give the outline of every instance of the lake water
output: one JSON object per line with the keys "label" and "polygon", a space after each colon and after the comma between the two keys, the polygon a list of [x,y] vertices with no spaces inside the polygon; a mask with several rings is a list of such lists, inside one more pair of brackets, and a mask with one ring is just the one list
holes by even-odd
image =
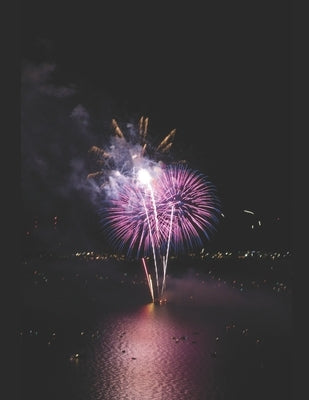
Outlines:
{"label": "lake water", "polygon": [[[291,390],[292,371],[291,354],[291,299],[283,285],[289,284],[286,274],[283,281],[278,265],[277,278],[270,282],[265,269],[250,280],[241,280],[239,270],[234,278],[230,270],[228,278],[190,267],[180,275],[169,275],[167,282],[167,303],[163,305],[151,304],[146,285],[138,274],[130,276],[122,268],[114,270],[114,280],[110,278],[106,268],[81,264],[70,269],[64,262],[51,261],[45,264],[40,261],[33,261],[27,264],[23,278],[20,324],[17,334],[19,361],[19,390],[21,399],[88,400],[187,400],[292,399]],[[258,275],[261,282],[267,281],[270,285],[256,285]]]}

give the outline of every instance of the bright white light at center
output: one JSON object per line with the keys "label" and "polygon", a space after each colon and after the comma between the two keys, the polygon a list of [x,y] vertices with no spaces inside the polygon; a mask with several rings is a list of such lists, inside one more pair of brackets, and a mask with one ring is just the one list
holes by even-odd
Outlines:
{"label": "bright white light at center", "polygon": [[138,172],[138,178],[139,182],[146,185],[149,184],[151,179],[151,175],[149,173],[146,169],[140,169]]}

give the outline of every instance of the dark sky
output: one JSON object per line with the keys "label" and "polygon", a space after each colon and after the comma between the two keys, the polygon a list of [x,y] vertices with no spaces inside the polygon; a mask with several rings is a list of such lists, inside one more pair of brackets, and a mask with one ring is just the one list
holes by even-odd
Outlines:
{"label": "dark sky", "polygon": [[[65,230],[67,236],[86,244],[101,239],[95,214],[83,186],[83,178],[87,175],[86,166],[87,151],[91,145],[101,146],[110,134],[109,128],[112,117],[125,126],[126,122],[137,122],[142,115],[149,117],[149,134],[159,142],[171,129],[176,128],[173,152],[175,159],[186,159],[190,166],[203,172],[217,186],[226,219],[220,227],[215,242],[218,246],[233,247],[249,246],[266,247],[290,247],[291,178],[292,160],[290,129],[289,65],[291,54],[289,47],[290,22],[288,1],[218,2],[174,2],[173,6],[163,2],[126,2],[108,1],[79,3],[71,1],[42,2],[30,0],[22,4],[20,10],[21,122],[21,184],[25,229],[31,230],[33,218],[49,220],[56,215],[70,227]],[[263,223],[263,231],[249,241],[244,226],[252,226],[247,215],[243,215],[243,209],[252,210]]]}

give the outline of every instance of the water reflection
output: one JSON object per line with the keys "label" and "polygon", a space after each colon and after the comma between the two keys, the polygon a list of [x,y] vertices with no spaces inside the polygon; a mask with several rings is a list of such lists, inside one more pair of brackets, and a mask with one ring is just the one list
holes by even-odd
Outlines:
{"label": "water reflection", "polygon": [[161,399],[203,399],[203,393],[213,391],[212,360],[209,356],[212,347],[210,339],[213,335],[211,327],[202,329],[197,323],[193,326],[187,325],[185,320],[180,321],[175,318],[168,305],[160,306],[151,303],[140,308],[135,312],[113,316],[100,327],[104,333],[100,342],[96,344],[94,359],[95,359],[93,372],[95,379],[93,383],[92,398],[101,399],[128,399],[132,400]]}
{"label": "water reflection", "polygon": [[99,279],[91,283],[92,271],[87,271],[87,287],[82,279],[75,288],[70,279],[64,287],[64,280],[49,286],[29,285],[24,323],[18,333],[21,355],[21,384],[23,397],[41,400],[68,399],[81,400],[166,400],[214,400],[248,399],[253,400],[290,399],[291,355],[291,300],[289,292],[285,290],[285,278],[279,275],[273,282],[259,270],[256,277],[250,270],[250,279],[246,281],[240,276],[234,276],[229,280],[212,274],[190,271],[184,276],[169,277],[167,293],[168,303],[163,305],[145,304],[148,293],[137,290],[136,285],[126,286]]}

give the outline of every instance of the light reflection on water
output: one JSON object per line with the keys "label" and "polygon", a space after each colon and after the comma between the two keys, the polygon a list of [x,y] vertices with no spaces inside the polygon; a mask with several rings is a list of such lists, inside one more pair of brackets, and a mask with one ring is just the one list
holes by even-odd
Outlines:
{"label": "light reflection on water", "polygon": [[210,392],[213,386],[212,365],[213,360],[209,356],[212,347],[211,340],[214,334],[204,327],[201,332],[199,324],[187,326],[174,318],[167,305],[159,306],[148,304],[134,312],[112,317],[104,323],[100,330],[104,333],[94,349],[94,354],[90,366],[85,366],[92,379],[91,399],[121,399],[140,400],[151,399],[155,400],[172,399],[203,399],[202,393],[206,391]]}
{"label": "light reflection on water", "polygon": [[[32,289],[25,297],[29,303],[22,334],[19,338],[21,345],[21,398],[52,400],[237,400],[247,399],[254,400],[290,400],[291,312],[290,299],[265,290],[250,290],[241,292],[228,284],[213,282],[205,276],[188,275],[182,278],[169,278],[167,294],[168,303],[164,305],[145,304],[145,293],[121,287],[116,288],[89,286],[85,292],[97,297],[95,312],[90,314],[89,302],[81,311],[86,296],[80,298],[80,292],[72,292],[72,286],[55,286],[48,297],[47,286],[43,292]],[[37,336],[29,335],[29,330],[32,326],[39,331]],[[79,352],[80,358],[71,362],[69,356]],[[57,333],[51,342],[52,332]]]}

